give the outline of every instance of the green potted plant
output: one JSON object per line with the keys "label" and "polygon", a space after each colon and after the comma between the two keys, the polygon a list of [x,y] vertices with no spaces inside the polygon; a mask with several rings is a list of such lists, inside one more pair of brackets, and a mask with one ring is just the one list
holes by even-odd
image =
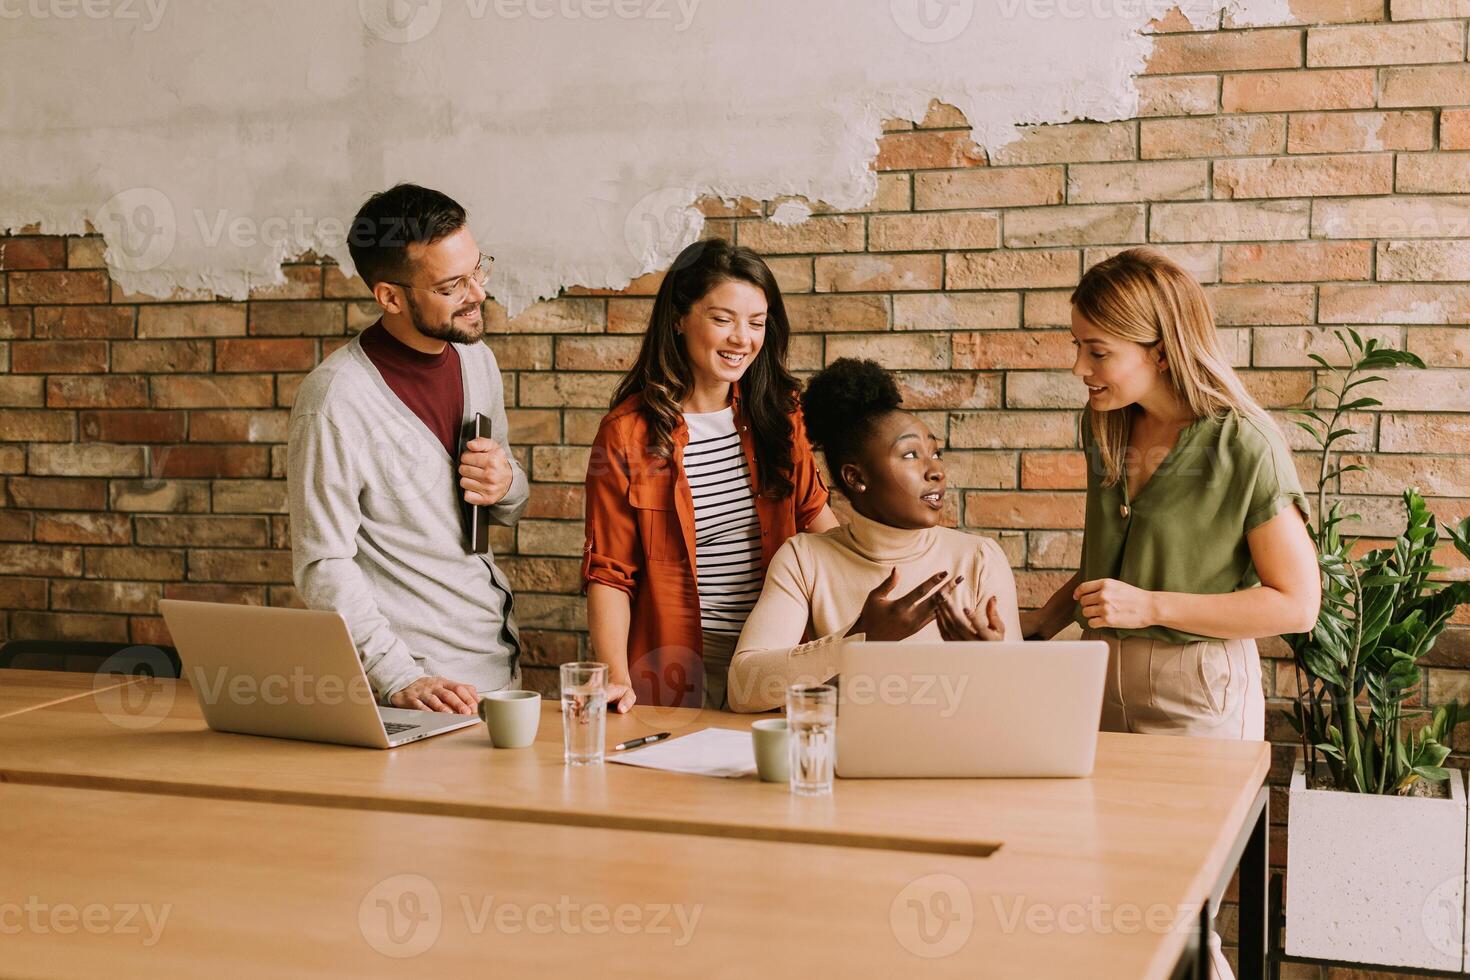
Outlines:
{"label": "green potted plant", "polygon": [[1467,809],[1462,773],[1444,768],[1455,726],[1470,717],[1467,707],[1454,702],[1429,709],[1422,706],[1422,663],[1459,605],[1470,600],[1470,582],[1438,582],[1433,554],[1443,535],[1470,558],[1470,517],[1442,527],[1415,488],[1404,490],[1405,528],[1391,543],[1355,557],[1355,539],[1343,536],[1342,525],[1358,516],[1343,513],[1341,500],[1328,505],[1328,487],[1336,477],[1365,467],[1343,464],[1335,446],[1354,432],[1343,425],[1345,414],[1381,405],[1360,389],[1385,379],[1371,372],[1406,364],[1425,367],[1415,355],[1383,346],[1350,330],[1335,332],[1347,357],[1342,368],[1313,353],[1324,374],[1309,396],[1319,396],[1317,407],[1299,410],[1296,424],[1311,434],[1320,452],[1314,524],[1310,528],[1323,574],[1322,608],[1312,632],[1285,636],[1293,651],[1298,690],[1289,717],[1301,740],[1301,756],[1290,787],[1288,829],[1287,948],[1289,954],[1397,966],[1457,970],[1464,967]]}

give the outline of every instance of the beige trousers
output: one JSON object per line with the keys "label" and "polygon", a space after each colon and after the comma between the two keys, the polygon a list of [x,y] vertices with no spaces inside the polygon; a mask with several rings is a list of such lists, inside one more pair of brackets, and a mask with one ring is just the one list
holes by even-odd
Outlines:
{"label": "beige trousers", "polygon": [[[1254,640],[1207,640],[1180,644],[1135,637],[1120,638],[1087,630],[1082,639],[1107,641],[1109,654],[1100,725],[1101,731],[1250,740],[1264,740],[1264,696],[1258,651]],[[1218,933],[1212,930],[1209,939],[1213,976],[1218,980],[1234,980],[1234,975],[1224,955]]]}
{"label": "beige trousers", "polygon": [[1120,638],[1085,630],[1082,638],[1104,640],[1110,647],[1100,726],[1103,731],[1251,740],[1263,740],[1265,708],[1260,661],[1254,640],[1208,640],[1181,644],[1136,637]]}

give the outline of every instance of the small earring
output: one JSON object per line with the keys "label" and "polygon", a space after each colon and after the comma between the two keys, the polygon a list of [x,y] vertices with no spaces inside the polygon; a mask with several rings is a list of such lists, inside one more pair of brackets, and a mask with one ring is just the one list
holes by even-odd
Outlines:
{"label": "small earring", "polygon": [[857,484],[854,488],[856,492],[861,493],[866,491],[866,486],[863,484]]}

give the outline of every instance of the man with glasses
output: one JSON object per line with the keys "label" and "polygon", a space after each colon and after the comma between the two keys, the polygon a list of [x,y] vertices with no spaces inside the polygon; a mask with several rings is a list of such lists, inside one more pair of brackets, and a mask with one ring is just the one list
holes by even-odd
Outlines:
{"label": "man with glasses", "polygon": [[[322,362],[301,384],[292,412],[287,460],[294,580],[308,607],[334,609],[345,618],[378,701],[395,707],[474,714],[479,693],[520,686],[519,634],[512,620],[512,590],[491,554],[474,554],[467,543],[462,505],[483,506],[491,521],[510,527],[521,515],[529,496],[526,476],[509,452],[502,379],[484,336],[483,302],[492,259],[481,252],[467,226],[465,209],[439,191],[402,183],[367,200],[354,220],[348,242],[354,264],[383,312],[379,320]],[[490,418],[492,438],[473,438],[476,414]]]}

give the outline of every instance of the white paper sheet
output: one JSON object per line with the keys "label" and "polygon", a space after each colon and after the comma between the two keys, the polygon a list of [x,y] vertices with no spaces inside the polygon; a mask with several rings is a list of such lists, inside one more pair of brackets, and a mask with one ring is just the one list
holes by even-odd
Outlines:
{"label": "white paper sheet", "polygon": [[731,778],[736,778],[756,772],[752,736],[748,730],[708,728],[625,752],[608,752],[607,761],[673,772]]}

